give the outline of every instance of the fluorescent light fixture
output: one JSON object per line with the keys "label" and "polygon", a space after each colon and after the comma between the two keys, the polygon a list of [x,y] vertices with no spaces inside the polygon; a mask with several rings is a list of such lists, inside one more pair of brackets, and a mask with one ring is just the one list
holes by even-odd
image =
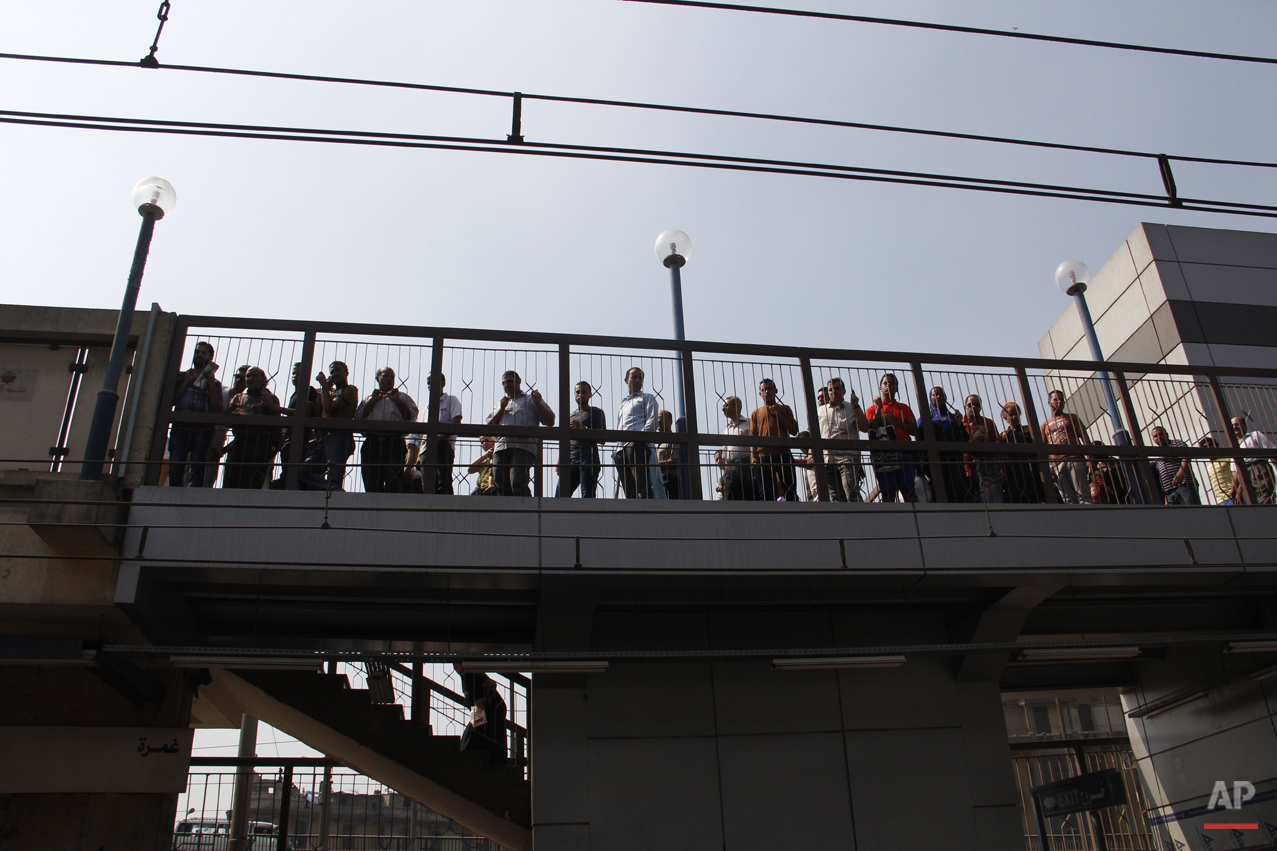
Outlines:
{"label": "fluorescent light fixture", "polygon": [[1240,653],[1271,652],[1277,652],[1277,639],[1271,639],[1269,640],[1238,641],[1230,642],[1225,652]]}
{"label": "fluorescent light fixture", "polygon": [[1141,653],[1139,646],[1114,646],[1112,647],[1085,647],[1081,648],[1059,647],[1027,647],[1021,650],[1021,658],[1025,660],[1057,661],[1109,660],[1133,658]]}
{"label": "fluorescent light fixture", "polygon": [[322,660],[316,658],[296,657],[259,657],[247,655],[175,655],[169,658],[172,666],[178,668],[222,668],[284,670],[300,670],[316,672],[322,672]]}
{"label": "fluorescent light fixture", "polygon": [[907,659],[904,655],[863,656],[811,657],[788,657],[776,658],[772,660],[773,669],[798,670],[828,670],[851,669],[893,668],[902,666]]}
{"label": "fluorescent light fixture", "polygon": [[14,665],[48,667],[79,666],[80,667],[97,665],[97,651],[92,649],[86,649],[79,652],[79,656],[71,657],[21,656],[0,657],[0,661],[5,665]]}
{"label": "fluorescent light fixture", "polygon": [[601,660],[567,660],[545,661],[514,660],[510,661],[485,661],[460,663],[461,669],[465,672],[498,673],[521,673],[525,672],[549,674],[553,673],[570,674],[587,674],[604,673],[608,670],[609,662]]}
{"label": "fluorescent light fixture", "polygon": [[1277,664],[1252,673],[1248,676],[1252,679],[1257,681],[1261,681],[1277,675]]}

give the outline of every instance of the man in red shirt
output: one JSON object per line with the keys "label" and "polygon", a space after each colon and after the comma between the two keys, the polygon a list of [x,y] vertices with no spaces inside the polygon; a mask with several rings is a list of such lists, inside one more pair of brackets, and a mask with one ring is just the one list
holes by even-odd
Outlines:
{"label": "man in red shirt", "polygon": [[[1050,455],[1052,473],[1063,502],[1069,504],[1091,504],[1090,479],[1084,454]],[[1063,391],[1056,389],[1049,392],[1048,399],[1052,415],[1041,425],[1044,442],[1055,445],[1087,445],[1089,441],[1084,424],[1077,415],[1064,412],[1065,398]]]}
{"label": "man in red shirt", "polygon": [[[894,373],[883,374],[880,384],[880,395],[863,415],[858,417],[858,427],[869,434],[871,439],[900,440],[907,441],[918,432],[914,414],[908,406],[896,400],[898,380]],[[914,487],[915,472],[908,453],[896,451],[870,453],[883,502],[894,502],[898,491],[904,502],[918,502]]]}

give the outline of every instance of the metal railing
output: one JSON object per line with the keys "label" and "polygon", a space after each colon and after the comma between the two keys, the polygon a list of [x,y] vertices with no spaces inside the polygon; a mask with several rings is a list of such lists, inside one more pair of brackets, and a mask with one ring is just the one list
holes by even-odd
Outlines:
{"label": "metal railing", "polygon": [[[342,488],[357,491],[365,436],[419,436],[423,490],[432,493],[440,440],[455,436],[456,455],[444,477],[456,493],[474,492],[479,474],[468,472],[482,454],[481,437],[528,438],[539,445],[530,468],[529,492],[543,497],[555,493],[555,473],[585,432],[568,427],[576,382],[586,382],[609,427],[589,432],[590,441],[601,443],[598,495],[619,495],[619,479],[635,472],[610,450],[634,441],[635,432],[616,430],[616,409],[625,394],[624,375],[631,365],[645,370],[644,392],[655,394],[659,406],[676,413],[675,377],[682,376],[685,417],[671,433],[642,435],[655,465],[655,448],[663,444],[682,498],[713,499],[723,481],[715,454],[750,448],[811,461],[796,471],[788,498],[828,499],[828,452],[840,453],[864,472],[856,484],[861,500],[902,488],[894,466],[912,465],[924,492],[937,502],[1056,501],[1071,495],[1056,486],[1062,473],[1078,491],[1096,489],[1101,502],[1161,502],[1153,458],[1189,459],[1200,502],[1257,501],[1271,491],[1259,465],[1246,465],[1244,458],[1272,462],[1277,450],[1240,449],[1228,421],[1235,414],[1246,414],[1255,430],[1277,435],[1277,370],[1107,362],[1130,434],[1114,436],[1092,362],[805,348],[407,326],[188,316],[178,318],[149,458],[148,481],[159,483],[169,429],[174,426],[278,430],[271,449],[287,451],[251,462],[264,465],[276,487],[304,488],[322,464],[306,462],[308,431],[350,433],[355,440]],[[264,368],[284,405],[293,363],[307,379],[337,359],[350,366],[351,381],[365,397],[378,367],[395,368],[397,387],[416,401],[421,413],[414,422],[371,422],[301,416],[267,417],[172,412],[174,390],[197,339],[212,342],[228,378],[241,363]],[[917,440],[877,440],[859,431],[854,439],[833,440],[820,437],[817,391],[836,376],[869,408],[884,372],[898,377],[897,397],[918,421]],[[758,381],[773,379],[780,404],[787,404],[804,436],[749,437],[720,434],[724,398],[740,397],[746,415],[758,405]],[[520,372],[524,391],[538,391],[558,418],[554,426],[488,426],[486,421],[501,399],[500,375],[509,368]],[[1065,410],[1080,417],[1087,440],[1105,447],[1071,451],[1082,466],[1053,463],[1050,455],[1067,451],[1044,442],[1041,428],[1050,390],[1058,388],[1067,396]],[[977,396],[994,433],[1017,435],[1001,412],[1008,402],[1019,408],[1021,443],[967,442],[955,447],[947,417],[960,416],[971,395]],[[438,421],[442,394],[456,395],[464,417],[459,424]],[[413,472],[398,459],[369,459],[369,469],[381,462],[408,478],[390,489],[411,492]],[[1188,444],[1186,448],[1152,446],[1155,425]],[[932,387],[944,388],[948,405],[931,412]],[[427,383],[429,373],[446,375],[446,389]],[[1217,447],[1197,446],[1202,438],[1213,438]]]}
{"label": "metal railing", "polygon": [[[1159,851],[1146,816],[1147,804],[1138,769],[1128,745],[1120,744],[1099,745],[1082,743],[1043,746],[1030,752],[1016,751],[1012,761],[1022,800],[1022,812],[1026,851]],[[1084,813],[1048,820],[1047,835],[1049,846],[1043,850],[1034,822],[1030,790],[1035,786],[1106,769],[1118,769],[1122,774],[1127,793],[1127,804],[1098,811],[1104,842],[1097,841],[1096,830]]]}
{"label": "metal railing", "polygon": [[465,829],[449,819],[385,787],[370,778],[324,758],[248,759],[193,757],[186,789],[179,797],[172,851],[228,851],[237,774],[235,767],[248,765],[246,802],[247,846],[255,851],[500,851],[498,845]]}
{"label": "metal railing", "polygon": [[[372,664],[366,663],[328,662],[328,672],[346,676],[351,688],[368,688],[375,703],[400,705],[405,718],[428,724],[435,735],[461,736],[470,722],[471,701],[464,696],[460,675],[449,665],[418,662],[406,665],[391,661]],[[497,673],[489,675],[506,706],[506,751],[511,765],[519,766],[525,778],[529,777],[531,737],[529,705],[532,682],[530,676],[514,673]]]}

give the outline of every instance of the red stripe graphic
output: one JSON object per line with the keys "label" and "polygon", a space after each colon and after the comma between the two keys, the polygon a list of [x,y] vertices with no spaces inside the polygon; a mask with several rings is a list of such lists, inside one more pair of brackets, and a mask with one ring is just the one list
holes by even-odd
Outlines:
{"label": "red stripe graphic", "polygon": [[1203,828],[1208,830],[1221,829],[1258,829],[1258,823],[1208,823],[1203,825]]}

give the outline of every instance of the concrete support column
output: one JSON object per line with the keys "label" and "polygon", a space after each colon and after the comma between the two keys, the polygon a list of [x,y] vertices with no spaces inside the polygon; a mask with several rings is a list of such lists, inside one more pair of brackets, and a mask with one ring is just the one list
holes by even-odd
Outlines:
{"label": "concrete support column", "polygon": [[134,669],[124,662],[113,662],[116,668],[24,665],[0,667],[0,847],[19,849],[64,849],[68,851],[170,851],[179,793],[186,788],[192,732],[189,728],[191,689],[183,672]]}
{"label": "concrete support column", "polygon": [[[248,765],[242,765],[237,768],[233,796],[229,843],[228,847],[229,851],[248,851],[250,842],[247,831],[251,792],[254,769]],[[254,758],[258,727],[258,719],[243,713],[241,723],[237,756],[241,758]]]}
{"label": "concrete support column", "polygon": [[[533,834],[536,851],[587,851],[590,847],[590,775],[588,737],[588,675],[536,674],[532,691],[532,756]],[[558,653],[590,649],[598,590],[587,582],[573,577],[546,577],[542,584],[536,641],[537,650]]]}

